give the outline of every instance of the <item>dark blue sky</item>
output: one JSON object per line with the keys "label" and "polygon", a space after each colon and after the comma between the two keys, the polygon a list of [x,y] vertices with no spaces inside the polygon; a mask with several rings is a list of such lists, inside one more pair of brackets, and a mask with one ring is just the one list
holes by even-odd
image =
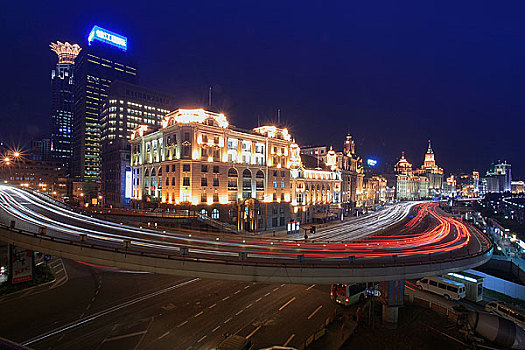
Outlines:
{"label": "dark blue sky", "polygon": [[523,150],[525,99],[525,36],[524,5],[519,3],[445,2],[348,2],[282,2],[268,3],[218,1],[186,2],[165,1],[79,2],[34,2],[21,5],[10,2],[3,5],[0,15],[0,31],[2,35],[0,114],[2,139],[19,141],[47,132],[50,112],[50,71],[57,58],[48,48],[49,42],[57,40],[75,42],[85,47],[87,34],[94,24],[127,36],[130,54],[137,58],[141,84],[175,94],[179,106],[193,106],[206,101],[208,86],[214,85],[215,99],[228,115],[231,123],[248,128],[256,126],[258,115],[261,120],[275,119],[277,107],[282,109],[282,120],[288,125],[300,144],[341,144],[348,130],[356,139],[358,152],[364,157],[375,157],[383,164],[393,164],[404,149],[409,160],[418,166],[422,163],[427,139],[432,139],[438,163],[448,173],[476,169],[485,171],[493,160],[506,160],[512,163],[514,177],[525,177]]}

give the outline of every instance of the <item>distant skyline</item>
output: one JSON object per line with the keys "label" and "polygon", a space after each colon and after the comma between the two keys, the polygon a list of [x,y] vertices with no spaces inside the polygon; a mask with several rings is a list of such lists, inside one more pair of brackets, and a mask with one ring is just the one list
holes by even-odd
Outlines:
{"label": "distant skyline", "polygon": [[213,87],[213,97],[219,110],[227,114],[231,123],[244,128],[254,128],[258,121],[275,121],[280,107],[282,122],[287,125],[300,145],[325,144],[340,149],[347,131],[355,138],[358,156],[377,159],[380,167],[390,171],[403,152],[415,168],[421,166],[430,138],[438,166],[445,168],[445,174],[478,170],[483,175],[493,161],[511,162],[513,178],[525,178],[523,143],[525,76],[525,47],[520,44],[525,33],[525,23],[521,20],[524,4],[445,3],[417,3],[401,6],[393,2],[320,4],[310,2],[257,4],[233,1],[172,4],[167,1],[134,4],[128,1],[100,4],[71,2],[66,7],[59,3],[5,4],[0,17],[0,27],[4,40],[2,56],[3,80],[0,96],[1,140],[19,143],[48,134],[51,115],[51,72],[57,57],[49,48],[49,42],[60,40],[87,46],[87,34],[95,24],[128,37],[128,53],[137,59],[141,84],[176,96],[176,107],[206,106],[209,86]]}

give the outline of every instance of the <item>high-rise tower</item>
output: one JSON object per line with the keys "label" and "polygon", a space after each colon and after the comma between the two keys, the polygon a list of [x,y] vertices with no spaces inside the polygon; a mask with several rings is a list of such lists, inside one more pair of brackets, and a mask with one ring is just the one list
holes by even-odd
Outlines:
{"label": "high-rise tower", "polygon": [[96,195],[98,184],[100,180],[100,113],[104,102],[108,96],[109,87],[112,81],[117,80],[133,83],[137,82],[137,68],[127,53],[127,38],[123,36],[96,26],[94,26],[88,37],[88,47],[83,50],[76,60],[75,70],[73,141],[72,176],[77,181],[85,182],[84,193],[89,196]]}
{"label": "high-rise tower", "polygon": [[71,144],[73,109],[73,67],[77,56],[81,50],[80,46],[76,44],[64,43],[58,41],[55,43],[50,43],[50,49],[58,55],[58,62],[55,68],[51,72],[52,99],[51,138],[51,155],[53,159],[64,164],[67,170],[70,163],[72,151]]}

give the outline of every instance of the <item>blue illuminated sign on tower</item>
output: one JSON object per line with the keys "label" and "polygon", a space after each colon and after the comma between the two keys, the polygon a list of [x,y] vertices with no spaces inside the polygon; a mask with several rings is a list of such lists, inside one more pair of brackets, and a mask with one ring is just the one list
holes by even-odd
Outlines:
{"label": "blue illuminated sign on tower", "polygon": [[367,158],[367,164],[372,167],[375,167],[377,164],[377,160],[369,158],[368,160]]}
{"label": "blue illuminated sign on tower", "polygon": [[123,51],[127,51],[127,37],[123,36],[102,28],[97,26],[94,26],[90,33],[88,37],[88,43],[90,46],[94,40],[99,41],[116,47],[123,50]]}

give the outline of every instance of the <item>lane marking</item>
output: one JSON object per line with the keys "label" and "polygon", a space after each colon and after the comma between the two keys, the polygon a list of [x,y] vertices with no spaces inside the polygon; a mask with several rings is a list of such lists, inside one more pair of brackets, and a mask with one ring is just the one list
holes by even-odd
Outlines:
{"label": "lane marking", "polygon": [[232,317],[229,318],[223,322],[225,324],[232,320]]}
{"label": "lane marking", "polygon": [[236,290],[238,291],[234,292],[234,296],[235,295],[241,292],[241,290]]}
{"label": "lane marking", "polygon": [[156,339],[161,339],[167,336],[170,332],[171,331],[168,331],[162,335]]}
{"label": "lane marking", "polygon": [[291,334],[291,335],[283,345],[283,347],[286,347],[295,336],[295,334]]}
{"label": "lane marking", "polygon": [[319,306],[309,315],[307,319],[310,320],[322,307],[322,305]]}
{"label": "lane marking", "polygon": [[285,285],[285,284],[281,284],[280,287],[286,286]]}
{"label": "lane marking", "polygon": [[196,318],[203,314],[203,311],[201,311],[192,317]]}
{"label": "lane marking", "polygon": [[204,340],[207,336],[208,335],[205,335],[196,342],[199,343]]}
{"label": "lane marking", "polygon": [[208,307],[210,309],[214,308],[217,304],[216,303]]}
{"label": "lane marking", "polygon": [[183,326],[188,323],[188,320],[187,320],[183,322],[178,325],[177,328],[179,328]]}
{"label": "lane marking", "polygon": [[250,303],[250,304],[246,306],[246,309],[250,308],[253,304],[254,303]]}
{"label": "lane marking", "polygon": [[218,326],[211,331],[214,332],[220,328],[221,326],[220,325]]}
{"label": "lane marking", "polygon": [[258,301],[262,300],[262,297],[258,298],[255,302],[260,302]]}
{"label": "lane marking", "polygon": [[126,338],[133,337],[139,335],[145,334],[147,331],[145,330],[143,331],[141,331],[128,334],[105,339],[103,342],[103,343],[115,340],[125,339]]}
{"label": "lane marking", "polygon": [[315,284],[313,284],[307,288],[306,289],[307,291],[311,289],[315,286],[317,285]]}
{"label": "lane marking", "polygon": [[278,287],[277,287],[272,290],[272,291],[276,291],[280,288]]}
{"label": "lane marking", "polygon": [[165,293],[200,280],[200,278],[195,278],[188,281],[182,282],[164,289],[157,291],[110,308],[106,310],[97,313],[85,319],[72,323],[29,340],[25,341],[22,345],[26,346],[37,342],[63,332],[82,325],[104,316],[124,308],[135,304],[145,300]]}
{"label": "lane marking", "polygon": [[231,297],[229,296],[226,297],[221,300],[224,301],[225,301],[229,299]]}
{"label": "lane marking", "polygon": [[248,285],[243,288],[246,289],[250,288],[250,285]]}
{"label": "lane marking", "polygon": [[293,298],[289,300],[289,301],[279,308],[279,311],[281,311],[292,302],[297,298],[295,297],[293,297]]}
{"label": "lane marking", "polygon": [[241,314],[244,310],[242,309],[235,314],[236,316]]}
{"label": "lane marking", "polygon": [[269,292],[264,295],[264,296],[268,296],[271,292]]}
{"label": "lane marking", "polygon": [[246,339],[250,339],[262,326],[260,325],[246,337]]}

